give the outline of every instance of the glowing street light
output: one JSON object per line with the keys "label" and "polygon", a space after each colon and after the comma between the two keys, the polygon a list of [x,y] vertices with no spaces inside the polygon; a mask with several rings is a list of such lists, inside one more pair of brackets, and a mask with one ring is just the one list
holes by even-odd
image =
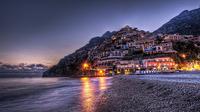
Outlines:
{"label": "glowing street light", "polygon": [[84,69],[86,69],[90,66],[89,65],[88,63],[84,63],[83,66]]}
{"label": "glowing street light", "polygon": [[82,70],[89,70],[90,66],[89,63],[86,62],[82,64]]}
{"label": "glowing street light", "polygon": [[83,75],[87,75],[89,73],[90,67],[89,63],[86,62],[82,64],[82,71]]}
{"label": "glowing street light", "polygon": [[102,74],[103,72],[103,70],[100,70],[99,73]]}
{"label": "glowing street light", "polygon": [[100,69],[99,71],[98,69],[98,74],[101,76],[105,75],[105,71]]}
{"label": "glowing street light", "polygon": [[181,57],[185,59],[186,58],[186,54],[181,54]]}

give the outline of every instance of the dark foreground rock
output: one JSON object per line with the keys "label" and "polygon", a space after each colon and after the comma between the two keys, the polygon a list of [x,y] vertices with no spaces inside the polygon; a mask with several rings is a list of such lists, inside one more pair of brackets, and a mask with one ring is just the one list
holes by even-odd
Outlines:
{"label": "dark foreground rock", "polygon": [[147,80],[143,80],[128,76],[124,77],[114,77],[112,86],[105,93],[97,104],[97,112],[151,112],[185,112],[199,112],[200,110],[200,84],[191,84],[185,83],[167,82],[157,81]]}

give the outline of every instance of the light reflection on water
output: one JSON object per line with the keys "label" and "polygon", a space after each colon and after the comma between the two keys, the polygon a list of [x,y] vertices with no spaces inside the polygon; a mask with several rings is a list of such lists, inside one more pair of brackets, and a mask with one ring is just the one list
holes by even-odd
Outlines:
{"label": "light reflection on water", "polygon": [[81,103],[84,111],[89,111],[91,106],[92,106],[94,97],[94,94],[92,88],[93,90],[93,85],[91,84],[89,79],[87,78],[83,78],[81,79],[82,83],[82,89],[81,96],[83,99]]}
{"label": "light reflection on water", "polygon": [[83,109],[81,109],[85,112],[89,112],[94,111],[95,105],[95,101],[98,100],[97,97],[97,92],[100,95],[108,88],[109,84],[105,82],[108,82],[105,80],[109,79],[105,77],[100,77],[98,78],[93,79],[85,78],[81,78],[82,84],[81,100],[81,104]]}
{"label": "light reflection on water", "polygon": [[106,82],[106,79],[104,77],[100,77],[99,80],[99,90],[103,90],[107,89],[107,85],[108,86]]}

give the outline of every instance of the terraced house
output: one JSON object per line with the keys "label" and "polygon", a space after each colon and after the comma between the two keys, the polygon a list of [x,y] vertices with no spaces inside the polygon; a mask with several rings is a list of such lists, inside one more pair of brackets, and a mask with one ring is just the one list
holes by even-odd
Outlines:
{"label": "terraced house", "polygon": [[[137,71],[163,72],[168,71],[172,71],[176,70],[177,66],[177,61],[173,57],[179,55],[178,51],[174,49],[174,46],[176,42],[183,41],[194,41],[194,42],[198,41],[195,36],[188,35],[170,34],[162,34],[154,35],[148,32],[138,30],[137,28],[132,28],[128,26],[126,26],[117,32],[116,31],[112,37],[107,39],[101,44],[95,47],[88,52],[88,56],[93,63],[92,62],[92,67],[95,69],[101,69],[105,71],[105,73],[126,74],[131,74],[136,72]],[[195,47],[196,46],[200,45],[200,44],[195,44]]]}

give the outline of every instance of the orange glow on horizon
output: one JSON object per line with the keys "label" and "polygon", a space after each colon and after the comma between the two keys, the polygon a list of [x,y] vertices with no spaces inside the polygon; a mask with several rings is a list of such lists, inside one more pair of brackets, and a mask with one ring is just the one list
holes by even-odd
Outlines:
{"label": "orange glow on horizon", "polygon": [[14,54],[4,57],[0,57],[4,59],[0,62],[7,64],[15,65],[22,64],[22,63],[25,64],[42,64],[47,66],[50,67],[56,64],[57,64],[61,57],[57,56],[58,57],[51,57],[43,56],[43,54],[29,54],[21,53],[19,52],[18,54]]}

